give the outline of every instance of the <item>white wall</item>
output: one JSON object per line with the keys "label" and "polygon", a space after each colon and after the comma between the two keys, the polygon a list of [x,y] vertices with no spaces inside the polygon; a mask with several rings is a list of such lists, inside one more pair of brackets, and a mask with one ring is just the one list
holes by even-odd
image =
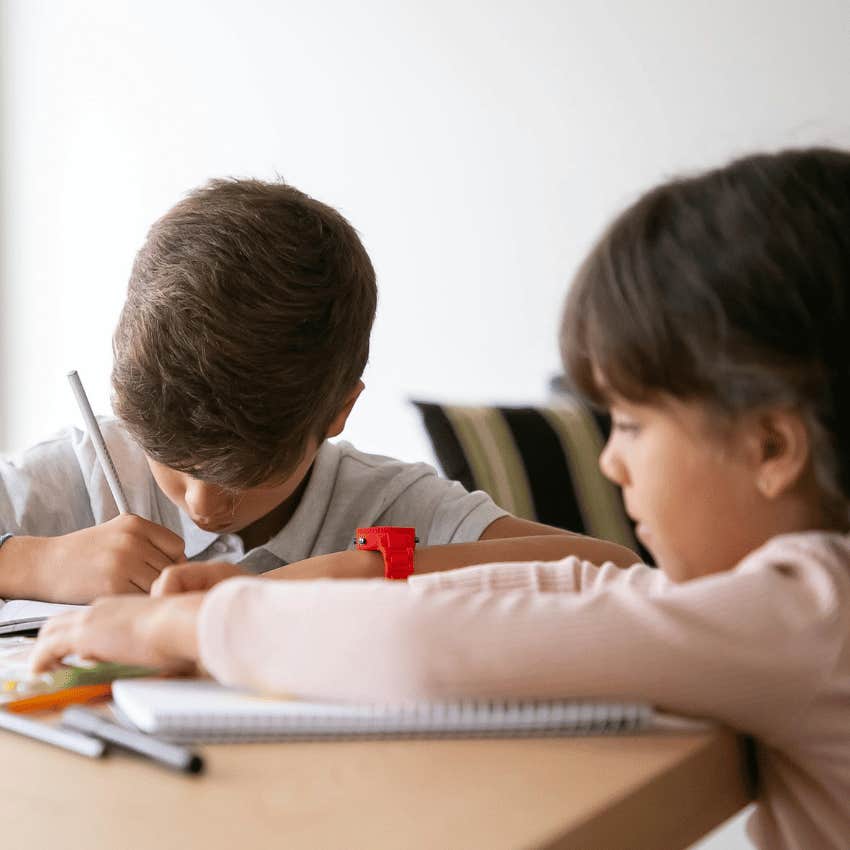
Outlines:
{"label": "white wall", "polygon": [[817,142],[850,143],[849,57],[847,0],[576,2],[288,2],[184,0],[2,0],[2,363],[3,368],[1,448],[19,447],[78,416],[63,375],[78,367],[97,409],[107,410],[110,340],[132,259],[150,223],[186,191],[214,175],[281,176],[350,216],[375,260],[381,296],[366,393],[347,433],[361,447],[414,459],[431,454],[417,417],[405,401],[409,397],[517,401],[539,400],[558,364],[555,340],[559,306],[571,272],[603,222],[635,193],[666,174],[716,163],[750,149]]}

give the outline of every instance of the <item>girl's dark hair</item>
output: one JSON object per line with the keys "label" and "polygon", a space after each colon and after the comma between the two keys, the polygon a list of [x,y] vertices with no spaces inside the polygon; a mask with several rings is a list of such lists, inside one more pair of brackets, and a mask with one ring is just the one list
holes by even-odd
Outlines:
{"label": "girl's dark hair", "polygon": [[638,403],[666,397],[700,401],[725,416],[769,406],[794,407],[806,417],[811,434],[816,473],[825,490],[844,502],[850,493],[850,153],[838,150],[810,149],[749,156],[699,176],[673,180],[648,192],[614,221],[580,268],[568,296],[561,331],[563,361],[575,387],[593,402],[604,404],[610,394]]}

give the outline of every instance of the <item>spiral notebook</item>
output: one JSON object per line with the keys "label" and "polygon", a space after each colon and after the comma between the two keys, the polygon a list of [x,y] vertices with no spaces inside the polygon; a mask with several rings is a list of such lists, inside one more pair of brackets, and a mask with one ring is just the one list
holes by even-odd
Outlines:
{"label": "spiral notebook", "polygon": [[655,716],[652,707],[644,703],[572,701],[530,701],[526,702],[486,701],[450,702],[391,705],[311,702],[258,696],[224,687],[210,680],[134,679],[113,682],[113,697],[119,716],[143,731],[177,742],[232,742],[354,737],[506,737],[548,735],[616,734],[647,730]]}

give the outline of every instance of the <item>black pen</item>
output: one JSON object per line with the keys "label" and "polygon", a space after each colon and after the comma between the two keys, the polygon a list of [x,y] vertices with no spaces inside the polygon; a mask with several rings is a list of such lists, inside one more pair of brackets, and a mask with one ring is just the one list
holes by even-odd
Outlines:
{"label": "black pen", "polygon": [[92,710],[76,706],[72,706],[64,710],[62,717],[62,724],[67,727],[94,736],[107,742],[144,756],[170,768],[189,773],[200,773],[203,769],[202,757],[183,747],[166,742],[137,730],[129,729],[112,722]]}

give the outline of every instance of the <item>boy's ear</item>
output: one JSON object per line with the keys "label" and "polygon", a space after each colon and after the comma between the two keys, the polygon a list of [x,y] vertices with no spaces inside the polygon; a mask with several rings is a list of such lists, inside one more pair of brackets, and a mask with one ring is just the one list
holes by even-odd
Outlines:
{"label": "boy's ear", "polygon": [[360,380],[339,411],[331,423],[324,437],[328,438],[338,436],[344,429],[347,419],[360,395],[365,388],[365,384]]}
{"label": "boy's ear", "polygon": [[767,412],[760,417],[757,427],[758,431],[757,464],[755,482],[757,488],[766,499],[775,499],[790,490],[802,478],[810,459],[810,440],[807,428],[801,416],[795,410],[780,409]]}

